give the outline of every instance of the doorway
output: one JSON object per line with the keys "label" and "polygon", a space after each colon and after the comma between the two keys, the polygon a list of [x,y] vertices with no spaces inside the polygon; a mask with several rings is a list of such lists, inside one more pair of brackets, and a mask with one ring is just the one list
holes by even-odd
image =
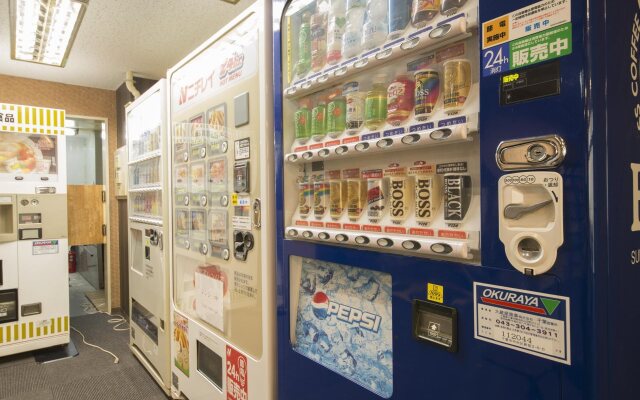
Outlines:
{"label": "doorway", "polygon": [[70,313],[71,317],[94,313],[98,311],[108,311],[107,290],[107,260],[106,256],[107,232],[106,182],[107,178],[106,151],[106,124],[104,120],[76,117],[68,117],[65,122],[66,129],[68,214],[69,244],[70,248],[69,259],[69,283]]}

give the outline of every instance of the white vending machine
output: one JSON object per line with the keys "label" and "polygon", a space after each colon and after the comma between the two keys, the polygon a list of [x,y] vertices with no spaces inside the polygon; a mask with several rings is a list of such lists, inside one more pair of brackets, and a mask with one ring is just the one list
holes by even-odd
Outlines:
{"label": "white vending machine", "polygon": [[65,111],[61,110],[0,103],[0,357],[69,343],[68,253],[66,144],[64,134]]}
{"label": "white vending machine", "polygon": [[170,123],[172,131],[171,247],[172,251],[172,395],[190,399],[267,400],[275,398],[276,341],[275,332],[275,284],[274,195],[272,69],[272,25],[271,2],[259,0],[169,71]]}
{"label": "white vending machine", "polygon": [[128,190],[129,212],[129,285],[131,328],[130,345],[132,351],[161,387],[169,394],[170,384],[169,278],[168,250],[165,246],[167,211],[163,205],[169,200],[165,184],[166,170],[166,82],[163,78],[134,102],[127,107],[127,141],[129,156]]}

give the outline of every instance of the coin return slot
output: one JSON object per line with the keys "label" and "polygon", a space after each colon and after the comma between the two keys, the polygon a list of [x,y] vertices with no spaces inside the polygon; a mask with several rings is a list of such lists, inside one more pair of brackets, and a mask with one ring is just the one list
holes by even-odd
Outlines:
{"label": "coin return slot", "polygon": [[393,145],[393,139],[387,138],[385,139],[379,140],[376,145],[380,148],[387,148]]}
{"label": "coin return slot", "polygon": [[526,237],[519,241],[517,247],[517,252],[520,257],[524,260],[530,262],[534,262],[539,260],[542,256],[542,248],[540,243],[535,239],[530,237]]}
{"label": "coin return slot", "polygon": [[411,135],[407,135],[402,138],[402,143],[409,145],[414,144],[419,142],[421,138],[421,136],[417,134],[409,134]]}
{"label": "coin return slot", "polygon": [[348,237],[344,234],[339,234],[335,236],[336,240],[340,242],[344,242],[348,241]]}
{"label": "coin return slot", "polygon": [[355,242],[358,244],[362,245],[366,245],[366,244],[370,243],[370,239],[368,237],[364,236],[359,236],[355,238]]}
{"label": "coin return slot", "polygon": [[437,254],[450,254],[453,250],[453,248],[449,245],[445,243],[436,243],[430,246],[431,250],[431,251]]}
{"label": "coin return slot", "polygon": [[369,143],[358,143],[355,147],[356,150],[360,152],[362,152],[367,151],[370,147]]}
{"label": "coin return slot", "polygon": [[451,30],[452,26],[449,24],[444,24],[436,28],[429,33],[429,37],[432,39],[438,39],[443,37],[447,35]]}
{"label": "coin return slot", "polygon": [[391,239],[383,238],[381,238],[377,240],[377,244],[382,247],[389,248],[387,247],[392,247],[394,243],[393,242]]}
{"label": "coin return slot", "polygon": [[421,247],[420,243],[410,240],[409,241],[405,241],[402,243],[402,247],[407,250],[419,250]]}

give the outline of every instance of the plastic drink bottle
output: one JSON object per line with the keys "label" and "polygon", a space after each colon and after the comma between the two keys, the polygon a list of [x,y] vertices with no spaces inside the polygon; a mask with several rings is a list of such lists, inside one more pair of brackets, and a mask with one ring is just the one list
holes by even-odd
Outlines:
{"label": "plastic drink bottle", "polygon": [[365,50],[373,49],[383,44],[386,40],[388,32],[387,0],[368,0],[366,18],[364,25],[362,40],[363,46]]}
{"label": "plastic drink bottle", "polygon": [[374,78],[372,90],[367,93],[365,101],[365,126],[371,130],[378,130],[385,124],[387,116],[387,94],[386,75],[380,74]]}
{"label": "plastic drink bottle", "polygon": [[342,46],[346,25],[346,18],[345,13],[346,9],[344,0],[331,0],[331,5],[329,17],[327,39],[327,62],[329,65],[333,65],[339,62],[342,58]]}
{"label": "plastic drink bottle", "polygon": [[316,11],[312,16],[310,21],[311,41],[311,67],[314,72],[320,71],[326,63],[327,57],[327,33],[328,11],[328,4],[326,0],[320,0],[317,4]]}
{"label": "plastic drink bottle", "polygon": [[311,37],[310,14],[306,11],[302,17],[299,33],[298,50],[298,55],[297,72],[298,76],[305,76],[310,71],[311,65]]}

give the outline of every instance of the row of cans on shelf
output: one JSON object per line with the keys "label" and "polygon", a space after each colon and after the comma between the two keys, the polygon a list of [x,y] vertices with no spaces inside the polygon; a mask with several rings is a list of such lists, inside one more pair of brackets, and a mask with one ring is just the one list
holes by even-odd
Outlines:
{"label": "row of cans on shelf", "polygon": [[312,217],[316,219],[324,219],[328,214],[332,220],[340,220],[346,211],[348,218],[351,222],[358,222],[365,214],[369,223],[378,224],[388,214],[392,224],[403,225],[412,215],[418,225],[427,226],[434,221],[444,201],[444,221],[448,224],[455,225],[464,222],[470,207],[472,196],[472,180],[469,174],[457,173],[437,174],[431,165],[419,164],[408,168],[393,164],[389,168],[368,170],[352,169],[329,171],[325,174],[312,176],[299,184],[298,214],[301,219]]}
{"label": "row of cans on shelf", "polygon": [[375,74],[370,90],[364,92],[361,82],[353,81],[332,89],[328,92],[301,99],[298,108],[294,114],[294,127],[295,137],[300,144],[304,144],[310,139],[317,141],[323,140],[327,135],[334,138],[346,133],[352,135],[358,133],[363,127],[371,131],[379,130],[387,124],[399,126],[407,122],[412,115],[418,121],[426,121],[432,117],[442,93],[443,110],[448,114],[456,114],[462,110],[470,93],[472,83],[471,72],[471,63],[466,59],[454,59],[443,62],[442,73],[435,67],[420,69],[412,73],[404,72],[398,75],[390,83],[386,74]]}

